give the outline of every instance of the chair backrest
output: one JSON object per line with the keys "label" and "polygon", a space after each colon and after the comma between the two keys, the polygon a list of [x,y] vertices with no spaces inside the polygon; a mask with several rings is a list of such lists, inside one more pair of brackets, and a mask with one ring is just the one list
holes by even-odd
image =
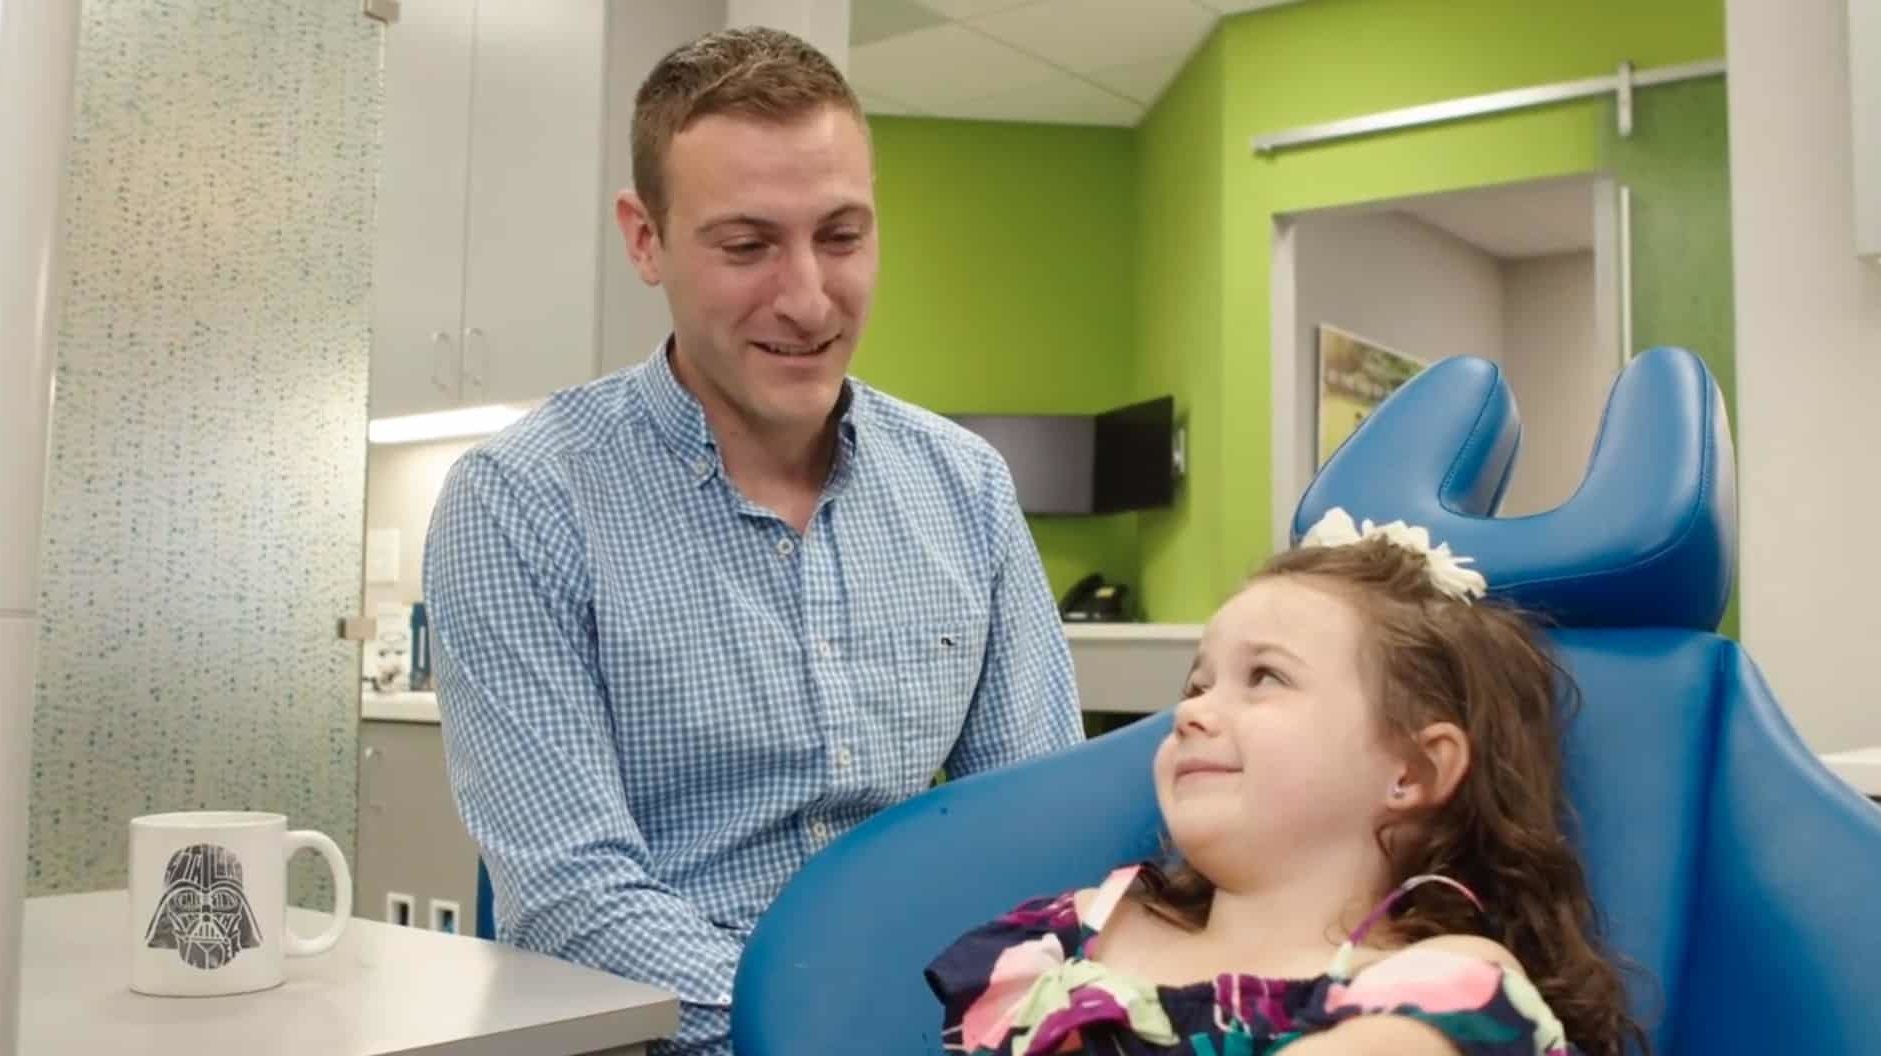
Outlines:
{"label": "chair backrest", "polygon": [[[1295,535],[1333,504],[1377,520],[1410,519],[1476,559],[1495,589],[1554,619],[1553,643],[1583,702],[1569,725],[1567,769],[1584,854],[1613,949],[1639,967],[1632,998],[1660,1053],[1868,1053],[1881,1046],[1881,1003],[1867,998],[1859,964],[1881,951],[1881,813],[1824,769],[1796,738],[1750,661],[1735,644],[1711,634],[1728,595],[1735,531],[1729,436],[1716,384],[1690,353],[1663,348],[1639,356],[1615,385],[1585,485],[1561,509],[1530,518],[1491,520],[1513,464],[1520,429],[1506,384],[1494,364],[1460,359],[1437,364],[1388,399],[1329,462],[1300,504]],[[759,923],[738,974],[732,1016],[739,1056],[939,1051],[939,1008],[920,976],[923,965],[963,931],[1027,897],[1088,885],[1114,865],[1155,855],[1161,839],[1148,762],[1170,721],[1167,712],[1058,755],[952,783],[879,815],[810,861]]]}
{"label": "chair backrest", "polygon": [[477,865],[474,932],[476,938],[494,941],[495,937],[494,901],[493,886],[487,867],[480,856]]}

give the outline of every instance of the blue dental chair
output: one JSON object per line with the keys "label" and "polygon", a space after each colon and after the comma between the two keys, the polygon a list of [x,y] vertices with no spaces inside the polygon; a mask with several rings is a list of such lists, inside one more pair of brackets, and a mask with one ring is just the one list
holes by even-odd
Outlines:
{"label": "blue dental chair", "polygon": [[[1735,541],[1733,461],[1721,395],[1699,359],[1681,349],[1655,349],[1636,358],[1616,381],[1584,485],[1562,508],[1529,518],[1493,520],[1514,463],[1520,426],[1506,382],[1492,363],[1450,359],[1421,374],[1380,407],[1319,474],[1294,515],[1294,538],[1334,504],[1372,520],[1408,519],[1477,561],[1495,591],[1546,616],[1557,652],[1584,695],[1568,737],[1568,773],[1590,877],[1612,947],[1645,971],[1632,985],[1633,1004],[1661,1054],[1854,1056],[1881,1052],[1881,986],[1868,980],[1881,958],[1881,811],[1826,771],[1800,743],[1748,655],[1713,632],[1728,599]],[[732,1026],[738,1056],[939,1053],[939,1007],[922,980],[921,968],[962,931],[1031,896],[1090,884],[1115,865],[1157,854],[1159,821],[1149,777],[1149,757],[1170,723],[1166,712],[1052,757],[948,784],[874,818],[807,863],[756,928],[736,981]]]}

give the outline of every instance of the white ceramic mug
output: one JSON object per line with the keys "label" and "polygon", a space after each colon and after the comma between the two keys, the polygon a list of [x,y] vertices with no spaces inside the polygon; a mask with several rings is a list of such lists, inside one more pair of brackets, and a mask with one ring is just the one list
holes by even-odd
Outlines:
{"label": "white ceramic mug", "polygon": [[[334,840],[316,831],[288,831],[283,814],[207,811],[149,815],[133,819],[130,826],[131,988],[141,993],[165,996],[214,996],[263,990],[283,983],[283,957],[312,956],[333,948],[351,915],[352,884],[348,865]],[[332,871],[336,893],[335,918],[325,932],[312,940],[295,935],[285,927],[287,860],[302,848],[319,851]]]}

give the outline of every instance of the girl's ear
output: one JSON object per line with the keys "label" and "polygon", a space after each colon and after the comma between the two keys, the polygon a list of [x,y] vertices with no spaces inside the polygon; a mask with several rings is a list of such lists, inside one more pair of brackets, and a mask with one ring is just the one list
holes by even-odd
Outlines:
{"label": "girl's ear", "polygon": [[1471,761],[1471,750],[1468,737],[1460,727],[1450,722],[1438,722],[1425,727],[1415,737],[1416,752],[1422,757],[1406,761],[1386,796],[1385,805],[1389,810],[1412,810],[1440,806],[1450,800],[1469,768]]}

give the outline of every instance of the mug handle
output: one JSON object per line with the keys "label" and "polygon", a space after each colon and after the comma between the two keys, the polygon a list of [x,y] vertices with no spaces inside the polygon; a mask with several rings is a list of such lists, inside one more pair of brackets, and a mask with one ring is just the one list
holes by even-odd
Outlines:
{"label": "mug handle", "polygon": [[283,858],[290,859],[301,849],[317,850],[326,861],[333,875],[335,891],[334,921],[321,935],[311,939],[294,934],[291,928],[283,927],[282,944],[285,956],[302,957],[325,953],[337,943],[352,913],[352,881],[349,868],[337,844],[322,832],[309,830],[297,830],[286,833]]}

